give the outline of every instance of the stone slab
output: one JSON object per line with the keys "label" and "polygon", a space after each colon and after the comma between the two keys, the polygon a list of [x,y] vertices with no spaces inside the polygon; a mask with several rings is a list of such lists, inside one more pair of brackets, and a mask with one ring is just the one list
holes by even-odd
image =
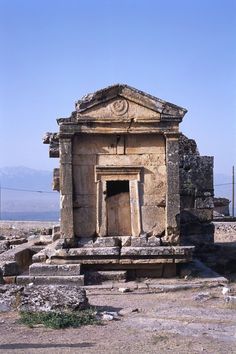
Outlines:
{"label": "stone slab", "polygon": [[119,256],[120,250],[120,248],[118,247],[97,247],[95,248],[72,248],[67,251],[69,252],[66,252],[66,255],[70,257],[77,257],[96,256]]}
{"label": "stone slab", "polygon": [[181,247],[182,246],[170,247],[161,246],[159,247],[123,247],[121,250],[121,256],[163,256],[186,255],[191,254],[194,248],[194,247],[189,246],[185,246]]}
{"label": "stone slab", "polygon": [[83,286],[84,284],[84,277],[83,275],[80,275],[76,276],[18,276],[16,280],[17,284],[23,284],[21,283],[27,284],[32,283],[35,285],[74,285]]}
{"label": "stone slab", "polygon": [[174,256],[170,256],[168,257],[170,258],[158,256],[160,257],[152,258],[137,258],[139,257],[133,258],[123,258],[119,260],[119,264],[124,265],[137,265],[135,266],[142,265],[146,265],[165,264],[182,263],[186,263],[191,261],[192,259],[193,258],[189,257],[174,258]]}
{"label": "stone slab", "polygon": [[84,265],[93,264],[97,265],[102,264],[119,264],[119,259],[118,257],[108,258],[98,258],[95,257],[87,259],[85,258],[76,259],[72,259],[54,258],[50,259],[50,264],[59,264],[57,263],[63,264],[72,263],[77,264],[79,261],[79,263]]}
{"label": "stone slab", "polygon": [[73,264],[59,265],[55,265],[40,263],[33,263],[29,268],[29,273],[30,275],[39,276],[75,276],[80,275],[80,264]]}

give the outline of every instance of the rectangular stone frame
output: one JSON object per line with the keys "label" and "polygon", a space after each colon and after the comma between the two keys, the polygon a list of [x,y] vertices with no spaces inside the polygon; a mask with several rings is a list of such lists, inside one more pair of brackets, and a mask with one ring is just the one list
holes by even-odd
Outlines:
{"label": "rectangular stone frame", "polygon": [[138,237],[141,232],[141,226],[140,209],[138,187],[138,183],[140,180],[140,176],[142,167],[132,166],[100,166],[96,165],[95,168],[95,181],[97,184],[97,234],[100,236],[107,236],[107,223],[106,200],[106,182],[109,181],[128,180],[129,182],[130,199],[131,219],[131,224],[132,236]]}

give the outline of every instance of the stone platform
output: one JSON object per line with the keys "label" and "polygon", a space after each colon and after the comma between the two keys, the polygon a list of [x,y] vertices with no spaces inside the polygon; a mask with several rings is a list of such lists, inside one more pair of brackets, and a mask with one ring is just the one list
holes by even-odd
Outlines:
{"label": "stone platform", "polygon": [[176,246],[160,245],[161,240],[156,236],[135,238],[128,236],[126,237],[100,237],[94,240],[77,240],[77,247],[68,247],[66,240],[60,239],[42,249],[32,257],[32,263],[29,267],[29,273],[18,275],[16,281],[19,284],[33,283],[37,285],[45,284],[66,285],[71,285],[75,284],[80,285],[116,280],[124,281],[132,279],[149,277],[152,278],[168,278],[176,276],[176,266],[180,263],[187,263],[192,260],[193,246]]}
{"label": "stone platform", "polygon": [[192,260],[192,253],[195,247],[189,246],[180,246],[136,247],[121,247],[118,246],[114,247],[86,247],[54,250],[47,262],[51,264],[71,264],[75,263],[84,264],[121,264],[125,265],[132,264],[147,264],[170,263],[185,263]]}

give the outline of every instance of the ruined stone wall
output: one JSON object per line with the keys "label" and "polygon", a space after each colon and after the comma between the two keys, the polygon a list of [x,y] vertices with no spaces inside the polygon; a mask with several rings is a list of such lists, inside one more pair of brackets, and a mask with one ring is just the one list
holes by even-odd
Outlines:
{"label": "ruined stone wall", "polygon": [[217,197],[219,198],[214,198],[214,208],[215,216],[230,216],[229,208],[230,200],[226,198],[221,198]]}
{"label": "ruined stone wall", "polygon": [[95,166],[132,166],[143,167],[140,178],[138,183],[141,221],[141,231],[159,235],[164,233],[165,227],[166,172],[165,155],[165,140],[163,136],[154,134],[118,135],[83,134],[74,136],[73,143],[73,194],[74,232],[77,237],[89,237],[95,235],[99,222],[97,214],[97,203],[98,187],[95,181]]}
{"label": "ruined stone wall", "polygon": [[181,244],[192,244],[199,246],[214,242],[214,226],[212,222],[214,202],[213,201],[214,192],[213,181],[213,157],[205,156],[200,156],[195,141],[181,134],[179,139],[180,175],[180,222]]}

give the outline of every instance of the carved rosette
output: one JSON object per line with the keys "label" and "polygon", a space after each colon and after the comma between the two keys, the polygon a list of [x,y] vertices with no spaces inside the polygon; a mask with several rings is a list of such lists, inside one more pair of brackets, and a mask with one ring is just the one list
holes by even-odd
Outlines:
{"label": "carved rosette", "polygon": [[128,110],[128,101],[124,99],[120,99],[116,100],[110,104],[110,108],[111,112],[112,113],[117,116],[120,116],[125,114]]}

